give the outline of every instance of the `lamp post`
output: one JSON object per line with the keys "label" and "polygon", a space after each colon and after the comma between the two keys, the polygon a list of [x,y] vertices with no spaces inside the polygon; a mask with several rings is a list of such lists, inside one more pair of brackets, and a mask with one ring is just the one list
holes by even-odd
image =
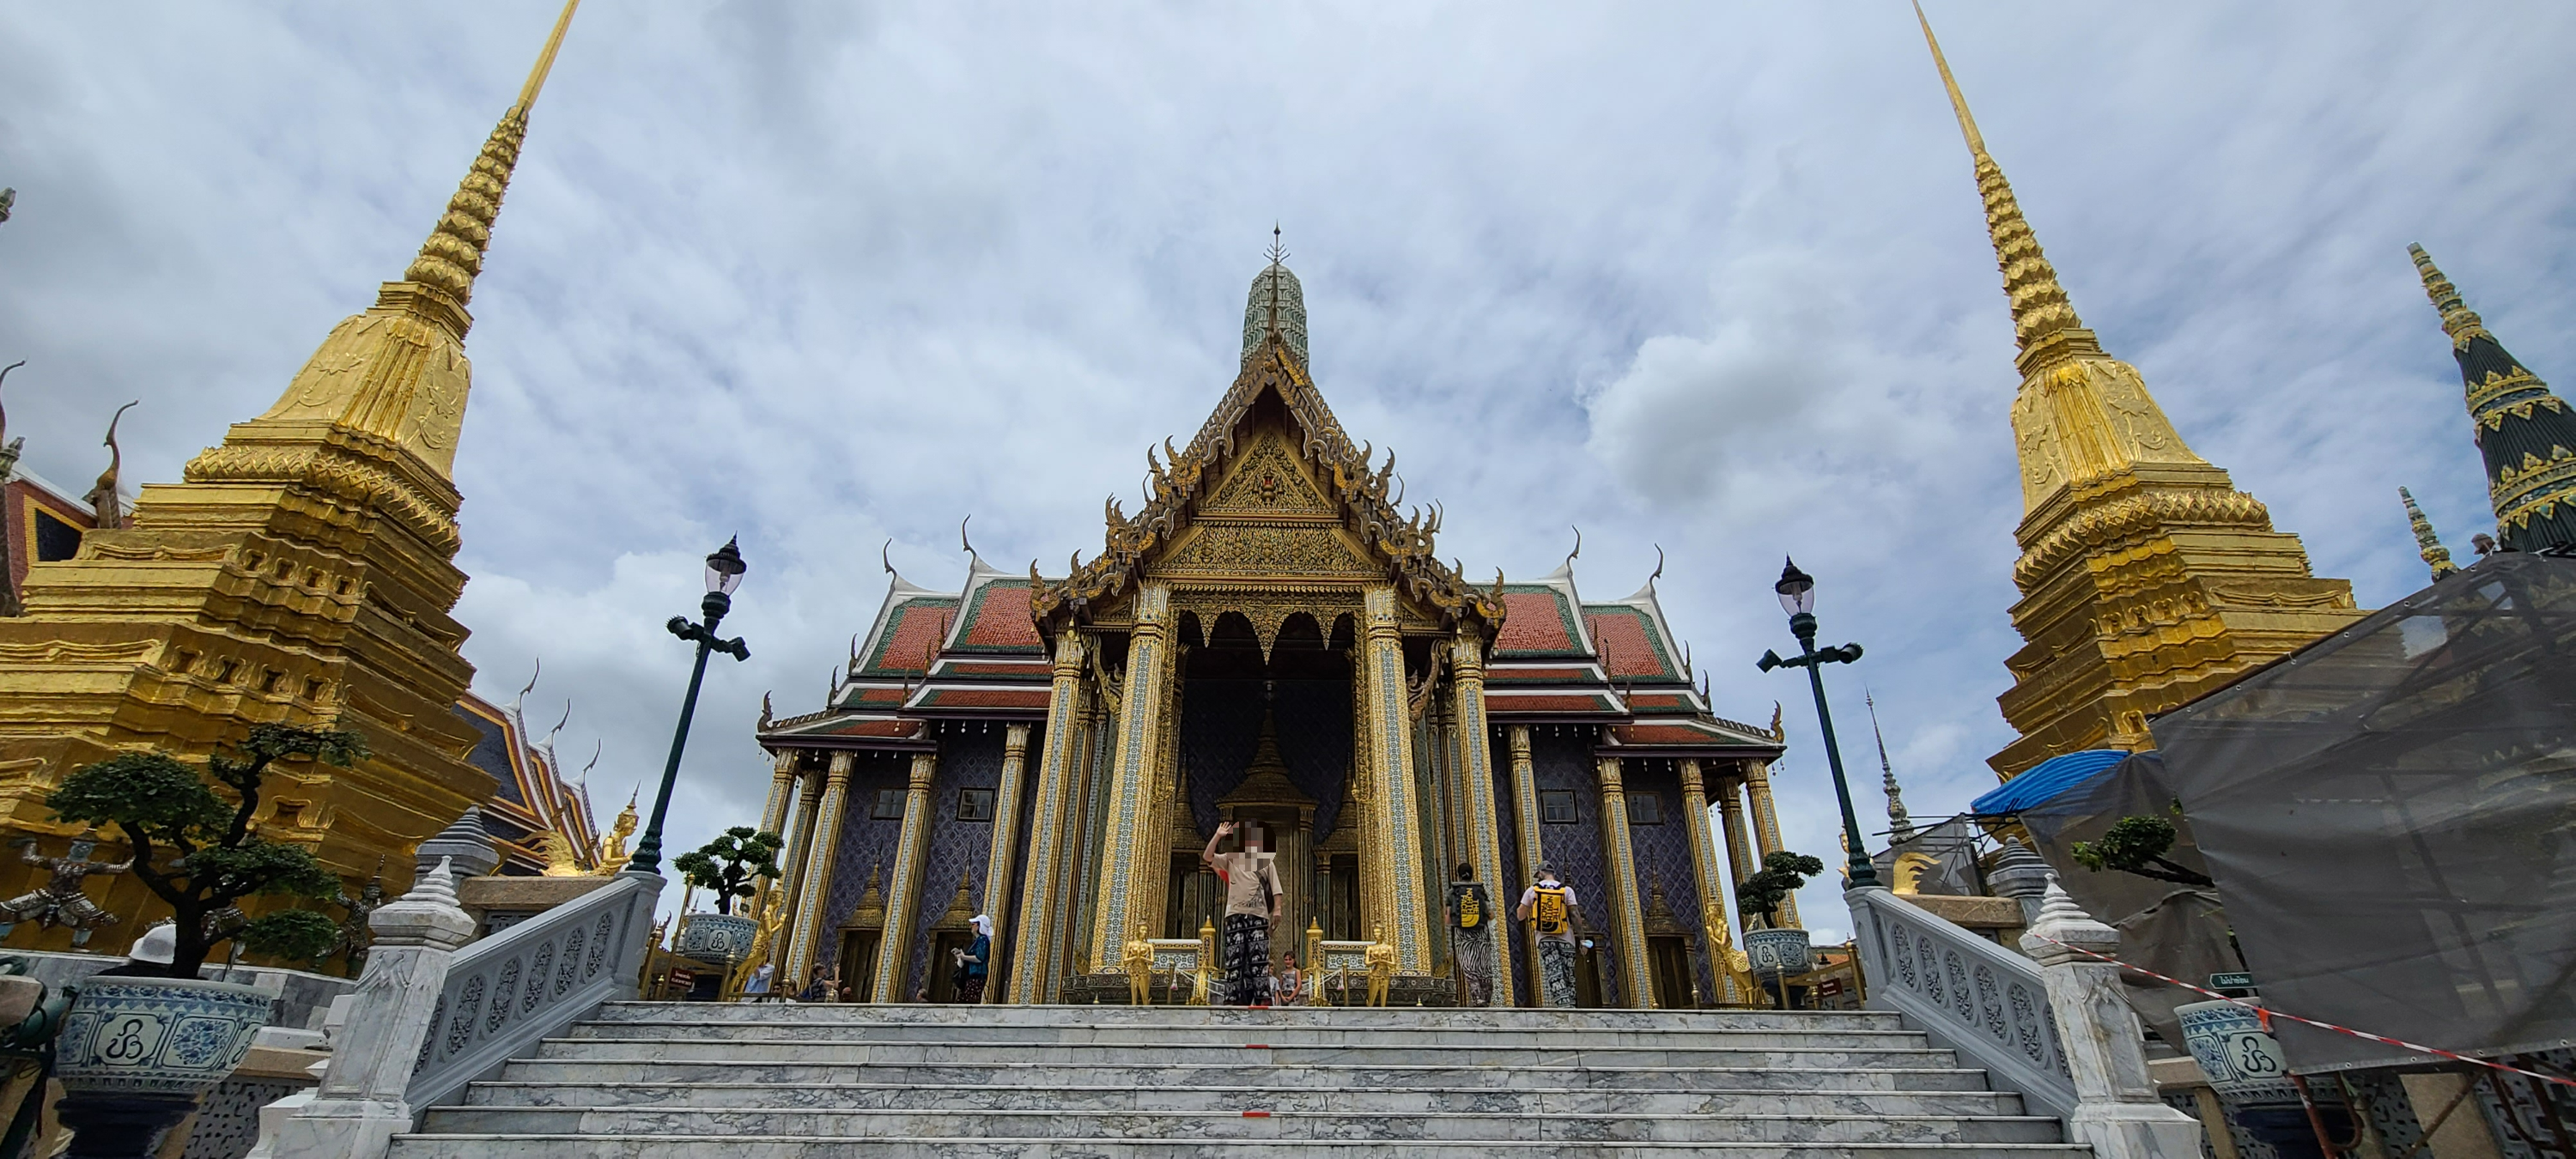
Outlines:
{"label": "lamp post", "polygon": [[1864,845],[1840,757],[1821,677],[1822,664],[1855,662],[1863,655],[1858,644],[1815,649],[1817,625],[1813,612],[1815,579],[1799,570],[1790,559],[1775,587],[1782,608],[1790,614],[1789,623],[1803,650],[1797,658],[1785,659],[1768,649],[1756,664],[1764,673],[1779,667],[1807,668],[1846,838],[1850,885],[1855,888],[1878,886],[1874,865]]}
{"label": "lamp post", "polygon": [[747,568],[733,538],[722,547],[705,558],[705,578],[707,593],[702,601],[703,624],[692,623],[683,617],[672,617],[665,626],[674,636],[697,644],[694,666],[650,819],[626,870],[659,875],[664,823],[710,652],[725,652],[739,661],[748,660],[748,648],[742,639],[721,640],[714,634],[717,626],[730,609],[730,597]]}

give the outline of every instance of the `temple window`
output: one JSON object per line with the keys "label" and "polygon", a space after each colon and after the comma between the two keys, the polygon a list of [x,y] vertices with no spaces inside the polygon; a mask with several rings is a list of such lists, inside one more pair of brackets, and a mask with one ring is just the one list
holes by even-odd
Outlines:
{"label": "temple window", "polygon": [[989,822],[993,819],[995,791],[991,789],[973,788],[960,788],[956,811],[956,818],[962,822]]}
{"label": "temple window", "polygon": [[1552,790],[1539,793],[1542,823],[1555,824],[1572,824],[1578,822],[1578,811],[1575,792]]}
{"label": "temple window", "polygon": [[875,791],[871,814],[871,818],[877,820],[898,820],[904,815],[906,792],[902,788],[881,788]]}
{"label": "temple window", "polygon": [[1652,792],[1631,792],[1626,798],[1628,818],[1631,825],[1659,825],[1663,823],[1663,813],[1660,795]]}

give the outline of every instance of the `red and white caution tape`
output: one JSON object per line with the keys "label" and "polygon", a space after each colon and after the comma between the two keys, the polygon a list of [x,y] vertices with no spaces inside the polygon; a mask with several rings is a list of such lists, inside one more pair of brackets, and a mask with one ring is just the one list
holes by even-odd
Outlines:
{"label": "red and white caution tape", "polygon": [[2216,999],[2230,1002],[2253,1010],[2268,1033],[2273,1018],[2285,1019],[2329,1031],[2452,1060],[2516,1074],[2561,1086],[2576,1088],[2576,1080],[2541,1073],[2426,1045],[2410,1042],[2263,1007],[2089,950],[2032,932],[2031,936],[2068,950]]}

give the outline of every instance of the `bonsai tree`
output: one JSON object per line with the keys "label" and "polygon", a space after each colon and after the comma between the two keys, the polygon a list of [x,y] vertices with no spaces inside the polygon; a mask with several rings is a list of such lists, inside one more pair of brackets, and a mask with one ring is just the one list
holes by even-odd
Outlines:
{"label": "bonsai tree", "polygon": [[1818,858],[1787,851],[1775,851],[1764,857],[1761,870],[1738,884],[1737,899],[1742,911],[1760,915],[1766,927],[1776,926],[1780,908],[1793,893],[1811,878],[1823,874],[1825,866]]}
{"label": "bonsai tree", "polygon": [[233,939],[245,950],[283,960],[306,962],[324,953],[336,932],[335,922],[311,909],[289,908],[246,919],[237,902],[260,895],[324,900],[336,895],[342,883],[304,847],[263,838],[252,826],[265,773],[280,759],[318,759],[344,768],[368,753],[366,740],[356,732],[261,724],[252,726],[237,755],[211,754],[203,775],[163,753],[126,753],[77,769],[45,799],[49,809],[62,821],[114,826],[132,850],[132,874],[173,909],[176,945],[168,976],[193,979],[216,944]]}
{"label": "bonsai tree", "polygon": [[718,914],[729,914],[736,898],[748,899],[756,892],[759,879],[777,880],[782,874],[775,860],[784,840],[777,834],[737,825],[701,848],[674,859],[673,866],[683,872],[685,883],[712,891]]}
{"label": "bonsai tree", "polygon": [[2130,815],[2112,824],[2096,842],[2075,842],[2070,850],[2075,860],[2091,871],[2117,870],[2157,880],[2207,888],[2215,885],[2210,877],[2166,858],[2176,839],[2176,829],[2168,819],[2150,815]]}

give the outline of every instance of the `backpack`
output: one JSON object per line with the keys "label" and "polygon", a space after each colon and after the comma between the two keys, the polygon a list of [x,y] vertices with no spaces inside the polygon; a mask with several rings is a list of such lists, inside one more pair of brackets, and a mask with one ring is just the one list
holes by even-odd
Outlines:
{"label": "backpack", "polygon": [[1483,890],[1471,885],[1454,886],[1457,895],[1455,905],[1457,927],[1463,929],[1473,929],[1479,927],[1483,919]]}
{"label": "backpack", "polygon": [[1537,932],[1543,935],[1561,935],[1569,932],[1569,914],[1566,900],[1567,892],[1562,886],[1542,886],[1535,886],[1534,916]]}

